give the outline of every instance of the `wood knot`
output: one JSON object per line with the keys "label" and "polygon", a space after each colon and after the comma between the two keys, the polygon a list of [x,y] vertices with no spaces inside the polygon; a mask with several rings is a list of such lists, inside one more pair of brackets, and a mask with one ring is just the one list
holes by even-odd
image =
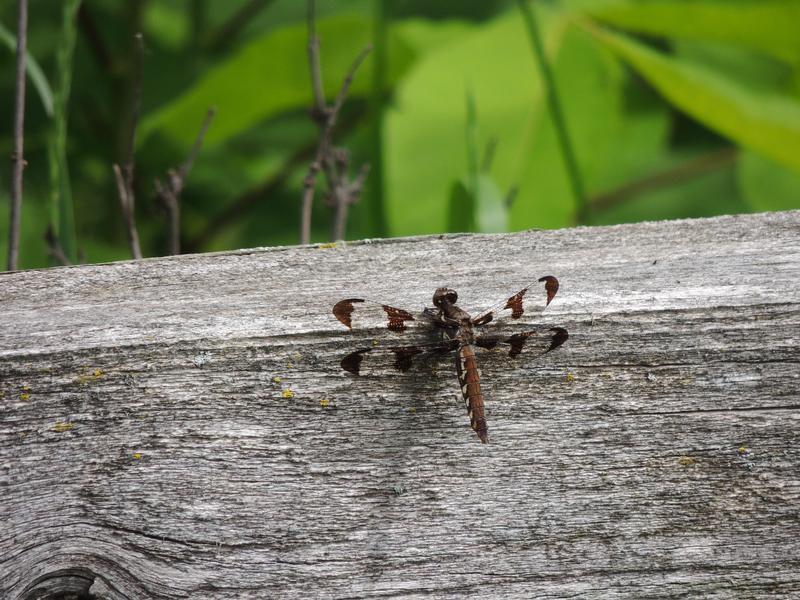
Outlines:
{"label": "wood knot", "polygon": [[77,568],[60,569],[41,575],[26,587],[21,597],[24,600],[93,600],[100,597],[95,595],[92,590],[96,575],[87,568]]}

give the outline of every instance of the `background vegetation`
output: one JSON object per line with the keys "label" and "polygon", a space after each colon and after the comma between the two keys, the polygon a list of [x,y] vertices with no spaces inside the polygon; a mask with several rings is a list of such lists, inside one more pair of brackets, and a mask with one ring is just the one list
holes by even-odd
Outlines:
{"label": "background vegetation", "polygon": [[[464,230],[499,231],[800,208],[800,2],[793,0],[571,0],[526,2],[509,0],[319,0],[317,10],[324,88],[332,101],[351,63],[368,42],[373,50],[357,71],[335,131],[335,142],[350,149],[353,173],[362,162],[372,165],[361,201],[350,210],[346,239]],[[298,0],[61,0],[31,0],[28,41],[30,54],[25,146],[26,168],[20,269],[54,264],[43,237],[49,226],[69,260],[106,261],[131,257],[111,163],[126,161],[138,60],[134,34],[143,33],[142,105],[135,152],[136,217],[144,256],[168,253],[165,213],[154,200],[153,181],[185,161],[210,106],[217,109],[182,195],[181,235],[185,252],[298,243],[303,180],[318,143],[318,129],[307,113],[313,102],[307,54],[307,4]],[[0,155],[11,155],[16,2],[0,4]],[[571,178],[535,47],[544,47],[579,176]],[[328,241],[333,213],[325,204],[322,178],[318,178],[311,237],[315,241]],[[0,172],[0,258],[6,263],[10,168]]]}

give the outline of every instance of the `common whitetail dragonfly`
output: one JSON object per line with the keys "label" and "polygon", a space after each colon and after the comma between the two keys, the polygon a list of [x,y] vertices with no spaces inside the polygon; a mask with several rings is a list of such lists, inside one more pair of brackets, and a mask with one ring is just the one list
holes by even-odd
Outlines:
{"label": "common whitetail dragonfly", "polygon": [[[539,355],[552,351],[566,342],[569,336],[566,329],[559,327],[543,328],[515,333],[507,337],[499,335],[478,335],[476,331],[489,323],[507,317],[518,320],[534,302],[525,296],[534,282],[504,301],[474,317],[457,305],[458,296],[455,290],[438,287],[433,296],[434,308],[425,308],[420,314],[360,298],[343,299],[334,305],[332,313],[345,326],[352,329],[354,319],[362,316],[382,319],[383,326],[392,332],[401,333],[412,327],[426,324],[439,332],[439,341],[431,344],[360,348],[346,355],[341,362],[341,368],[354,375],[359,375],[364,359],[382,357],[392,359],[394,368],[403,372],[408,371],[416,358],[456,352],[456,370],[472,428],[484,444],[488,441],[488,430],[485,415],[484,400],[480,385],[480,372],[477,365],[476,348],[493,349],[500,347],[508,348],[508,357],[517,357],[526,346],[538,346]],[[536,280],[544,285],[546,299],[542,310],[550,304],[558,291],[559,283],[555,277],[549,275]]]}

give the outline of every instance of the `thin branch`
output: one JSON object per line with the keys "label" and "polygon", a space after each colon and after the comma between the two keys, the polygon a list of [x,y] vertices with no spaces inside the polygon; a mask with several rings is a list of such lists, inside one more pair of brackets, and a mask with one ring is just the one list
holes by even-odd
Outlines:
{"label": "thin branch", "polygon": [[174,255],[180,254],[180,228],[181,214],[180,197],[196,157],[201,147],[209,126],[216,112],[215,108],[209,108],[201,128],[185,161],[178,169],[168,169],[165,183],[156,178],[154,185],[157,199],[167,212],[169,224],[169,254]]}
{"label": "thin branch", "polygon": [[142,257],[138,232],[135,221],[135,203],[133,194],[133,190],[128,188],[124,176],[120,167],[116,162],[112,166],[115,177],[121,209],[126,226],[126,233],[132,255],[134,259],[141,259]]}
{"label": "thin branch", "polygon": [[98,65],[107,72],[111,72],[113,68],[113,59],[95,21],[88,4],[84,2],[80,6],[78,14],[79,24],[95,59]]}
{"label": "thin branch", "polygon": [[66,255],[53,229],[52,225],[48,225],[45,234],[45,239],[48,249],[48,255],[60,264],[65,266],[73,264]]}
{"label": "thin branch", "polygon": [[216,113],[216,108],[211,107],[207,111],[204,121],[198,134],[188,155],[186,160],[180,168],[178,172],[182,181],[186,178],[191,170],[194,161],[201,148],[208,129]]}
{"label": "thin branch", "polygon": [[600,211],[608,209],[643,193],[671,186],[693,178],[734,164],[738,157],[738,149],[734,147],[726,147],[697,157],[675,167],[624,184],[615,189],[595,196],[589,200],[594,211]]}
{"label": "thin branch", "polygon": [[[285,159],[278,170],[263,181],[239,195],[234,201],[225,205],[218,214],[209,219],[204,229],[189,240],[184,240],[183,246],[185,252],[196,252],[201,250],[216,236],[223,230],[228,227],[265,199],[269,198],[284,186],[300,165],[306,165],[316,154],[318,147],[318,142],[315,138],[313,142],[303,145]],[[364,114],[360,112],[356,113],[349,111],[339,119],[337,129],[340,133],[350,131],[359,123]]]}
{"label": "thin branch", "polygon": [[372,50],[372,44],[367,44],[361,51],[349,68],[331,111],[327,121],[328,134],[329,138],[332,130],[336,123],[337,117],[349,90],[357,70]]}
{"label": "thin branch", "polygon": [[345,189],[337,188],[337,193],[335,205],[335,212],[331,236],[333,240],[339,240],[344,238],[349,206],[354,203],[360,198],[363,187],[370,170],[370,164],[363,164],[355,180],[347,185]]}
{"label": "thin branch", "polygon": [[274,0],[251,0],[243,6],[224,23],[204,38],[203,42],[203,46],[213,52],[219,52],[225,49],[225,47],[238,37],[242,30],[246,28],[259,13],[274,3]]}
{"label": "thin branch", "polygon": [[128,189],[132,191],[134,174],[134,156],[137,130],[141,107],[144,56],[143,37],[140,31],[134,35],[136,61],[134,71],[134,80],[132,96],[132,112],[129,141],[127,151],[127,158],[124,170],[126,185]]}
{"label": "thin branch", "polygon": [[366,172],[362,169],[363,177],[359,176],[352,184],[347,182],[348,161],[347,154],[332,147],[332,132],[356,71],[372,49],[372,45],[367,45],[358,55],[349,69],[333,105],[329,108],[325,102],[320,63],[319,40],[316,33],[316,0],[308,0],[308,23],[309,37],[308,52],[314,105],[311,116],[320,128],[319,145],[315,156],[304,179],[301,206],[301,223],[300,240],[303,245],[309,243],[313,200],[317,177],[320,170],[325,172],[329,191],[328,197],[335,210],[333,233],[335,239],[341,239],[344,234],[348,206],[356,202],[359,198]]}
{"label": "thin branch", "polygon": [[134,158],[136,134],[141,106],[143,71],[143,57],[144,51],[142,34],[137,32],[134,36],[136,51],[136,66],[134,70],[134,81],[132,91],[132,113],[129,138],[127,147],[126,162],[123,167],[116,163],[112,166],[116,180],[119,200],[126,226],[127,236],[131,253],[134,259],[142,259],[139,237],[135,219],[134,166]]}
{"label": "thin branch", "polygon": [[308,29],[309,33],[308,50],[309,64],[314,102],[315,116],[318,122],[324,122],[325,115],[327,108],[325,100],[321,72],[320,49],[320,43],[316,31],[316,0],[308,0]]}
{"label": "thin branch", "polygon": [[12,157],[13,162],[9,233],[8,271],[16,271],[18,263],[23,185],[23,171],[26,163],[23,156],[24,140],[25,85],[26,87],[25,68],[27,37],[28,5],[27,0],[18,0],[18,12],[16,58],[15,102],[13,125],[14,131],[14,142]]}

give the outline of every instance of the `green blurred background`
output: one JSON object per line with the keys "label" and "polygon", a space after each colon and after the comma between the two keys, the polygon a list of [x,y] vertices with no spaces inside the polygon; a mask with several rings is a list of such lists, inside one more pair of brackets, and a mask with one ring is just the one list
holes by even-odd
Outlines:
{"label": "green blurred background", "polygon": [[[349,148],[354,172],[365,161],[372,166],[360,203],[351,209],[346,239],[464,231],[506,231],[800,208],[800,2],[792,0],[531,1],[580,175],[578,198],[567,168],[521,3],[513,0],[318,0],[317,7],[324,84],[331,100],[356,54],[370,41],[375,47],[357,73],[334,136],[337,144]],[[137,59],[133,37],[140,30],[145,43],[142,108],[136,153],[137,220],[145,257],[167,253],[167,219],[154,200],[153,180],[184,161],[209,107],[218,109],[182,196],[182,247],[188,253],[298,242],[302,184],[319,135],[307,112],[312,102],[307,55],[306,2],[299,0],[30,0],[28,47],[31,55],[26,116],[24,201],[20,269],[52,265],[43,236],[50,225],[72,261],[98,262],[130,258],[111,165],[125,160]],[[0,4],[0,156],[12,153],[16,1]],[[0,259],[6,263],[11,165],[0,172]],[[312,241],[329,241],[332,212],[324,203],[321,178],[314,207]]]}

